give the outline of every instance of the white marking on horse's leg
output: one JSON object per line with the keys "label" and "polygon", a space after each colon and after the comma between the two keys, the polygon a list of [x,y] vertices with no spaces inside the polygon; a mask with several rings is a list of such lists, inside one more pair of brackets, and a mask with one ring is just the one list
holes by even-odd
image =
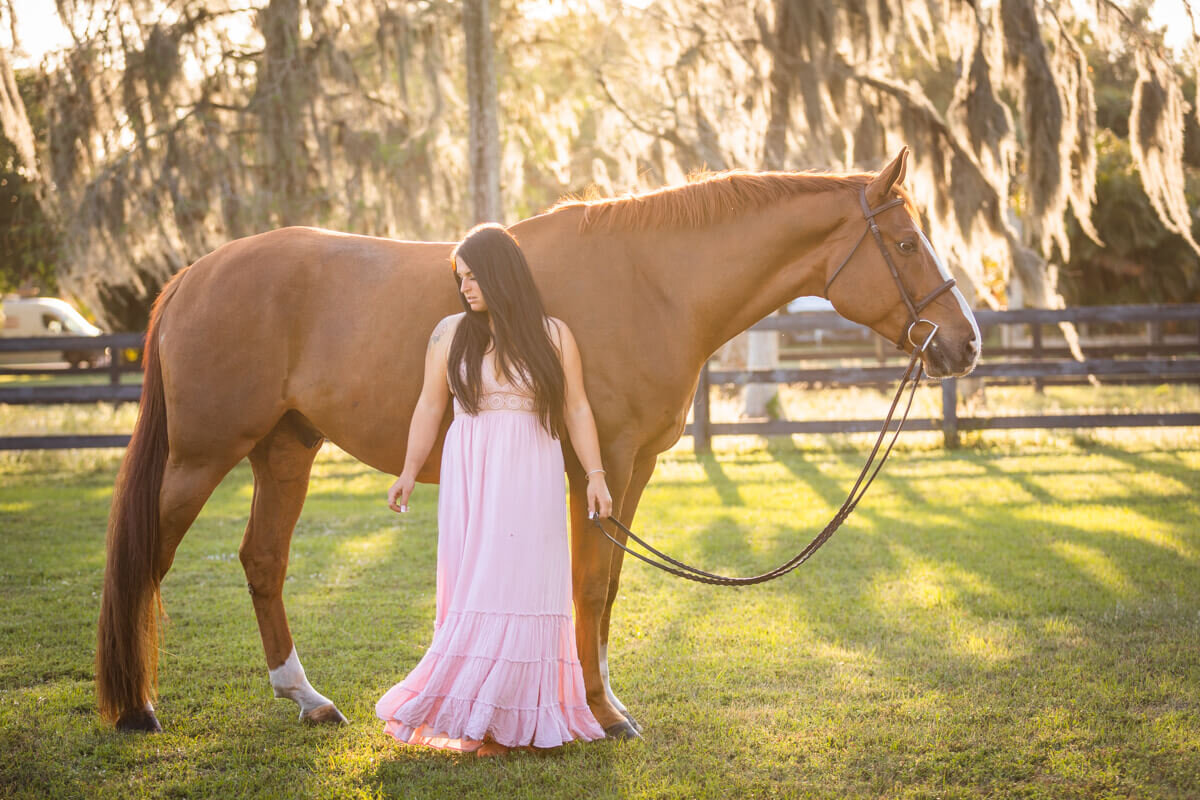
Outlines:
{"label": "white marking on horse's leg", "polygon": [[609,671],[607,659],[607,645],[606,643],[599,646],[599,669],[603,684],[609,701],[623,714],[628,714],[628,711],[621,701],[617,698],[612,690],[609,678]]}
{"label": "white marking on horse's leg", "polygon": [[293,647],[285,663],[277,668],[269,670],[270,681],[273,688],[275,697],[291,699],[299,705],[302,719],[309,713],[318,708],[333,704],[330,700],[316,691],[307,680],[304,670]]}

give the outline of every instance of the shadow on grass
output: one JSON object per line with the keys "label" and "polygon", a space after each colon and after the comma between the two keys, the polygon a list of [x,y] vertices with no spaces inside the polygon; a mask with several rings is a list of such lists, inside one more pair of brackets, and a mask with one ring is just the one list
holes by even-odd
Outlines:
{"label": "shadow on grass", "polygon": [[1161,478],[1180,482],[1185,486],[1200,486],[1200,471],[1188,467],[1180,457],[1178,452],[1164,451],[1154,451],[1162,459],[1170,459],[1169,463],[1154,459],[1147,458],[1143,453],[1131,450],[1125,450],[1106,444],[1091,444],[1088,451],[1125,463],[1139,472],[1157,475]]}
{"label": "shadow on grass", "polygon": [[[22,651],[0,668],[15,699],[0,715],[0,749],[13,757],[0,767],[0,793],[71,797],[148,785],[169,796],[315,795],[347,785],[390,796],[590,796],[659,791],[664,796],[761,796],[766,791],[888,795],[905,786],[1062,788],[1061,796],[1115,794],[1140,784],[1150,794],[1194,796],[1197,763],[1179,744],[1196,712],[1195,611],[1200,583],[1194,516],[1200,472],[1169,451],[1150,455],[1101,446],[1087,449],[1099,489],[1077,503],[1061,501],[1070,467],[1041,467],[1036,457],[971,453],[897,455],[844,527],[809,563],[779,582],[739,591],[689,584],[638,565],[627,568],[614,616],[613,684],[646,729],[647,741],[629,748],[606,743],[566,748],[560,755],[488,763],[391,745],[373,717],[373,701],[417,662],[432,634],[437,492],[426,486],[419,510],[400,520],[378,502],[387,478],[355,462],[322,463],[294,538],[285,596],[299,653],[315,686],[336,701],[352,722],[348,729],[311,731],[297,724],[292,703],[272,700],[259,638],[236,550],[249,510],[250,472],[243,465],[229,475],[184,541],[163,593],[173,619],[163,643],[163,738],[122,737],[96,723],[89,674],[103,537],[81,537],[69,528],[102,525],[102,511],[63,521],[49,508],[69,501],[77,486],[51,486],[20,519],[30,530],[0,561],[4,596],[18,611],[4,620],[5,643],[19,642]],[[755,508],[759,480],[734,481],[745,469],[697,460],[723,504],[689,530],[664,525],[663,549],[711,571],[745,574],[776,566],[806,544],[829,516],[814,509],[786,512],[790,497]],[[782,471],[831,509],[842,503],[861,454],[807,454],[774,446],[758,469]],[[1124,490],[1130,475],[1159,477],[1162,490],[1143,496]],[[33,590],[50,602],[34,613]],[[1063,772],[1073,758],[1081,773]]]}
{"label": "shadow on grass", "polygon": [[[735,591],[690,585],[658,574],[641,581],[667,592],[663,623],[638,645],[638,663],[668,663],[693,690],[685,697],[665,698],[656,686],[671,685],[653,674],[625,699],[654,707],[660,724],[699,725],[716,736],[745,720],[736,698],[753,696],[757,679],[846,693],[887,717],[908,697],[927,698],[932,713],[978,719],[997,714],[1012,729],[1017,749],[1040,737],[1050,750],[1088,749],[1082,761],[1102,770],[1113,715],[1122,716],[1129,700],[1160,714],[1198,706],[1187,684],[1200,670],[1200,664],[1181,642],[1191,637],[1200,576],[1188,508],[1197,502],[1186,487],[1200,485],[1200,473],[1177,457],[1168,465],[1114,448],[1092,448],[1115,464],[1090,467],[1117,487],[1066,505],[1063,515],[1046,514],[1045,505],[1064,504],[1055,488],[1074,472],[1039,469],[1035,459],[1003,470],[984,454],[906,456],[897,473],[884,472],[846,526],[813,560],[776,584]],[[761,571],[791,557],[816,529],[800,532],[779,525],[751,530],[721,513],[690,534],[675,537],[669,552],[696,556],[700,568],[739,574]],[[1132,777],[1186,793],[1196,786],[1195,763],[1179,732],[1160,748],[1152,726],[1140,731],[1149,750],[1122,763]],[[801,455],[775,446],[768,451],[785,470],[834,508],[850,486],[827,475],[830,456]],[[1171,481],[1154,500],[1139,500],[1124,489],[1122,463]],[[970,784],[974,773],[1001,775],[1014,769],[1004,753],[983,751],[975,768],[956,767],[947,773],[956,785]],[[1061,737],[1039,728],[1039,720],[1070,708],[1079,730]],[[923,474],[934,464],[967,485],[944,497]],[[716,614],[739,632],[736,641],[696,633]],[[1010,505],[981,490],[1007,480],[1024,499]],[[774,638],[784,619],[804,632],[804,646]],[[1160,522],[1157,538],[1134,530],[1121,514]],[[1150,652],[1164,674],[1147,687],[1144,656]],[[854,454],[835,454],[839,474],[860,468]],[[872,678],[841,687],[848,663]],[[1094,775],[1064,784],[1099,791]],[[884,773],[871,791],[895,790]],[[887,744],[893,748],[908,734],[893,729]],[[882,691],[899,697],[880,705],[871,695]],[[788,652],[795,661],[782,664],[770,649]],[[972,697],[987,696],[988,708],[973,709]],[[804,714],[783,696],[770,699]],[[1170,696],[1192,698],[1171,706]],[[761,664],[745,654],[763,654]]]}
{"label": "shadow on grass", "polygon": [[730,506],[744,506],[745,502],[736,483],[730,480],[720,463],[712,453],[699,455],[697,459],[702,466],[709,482],[717,493],[723,505]]}

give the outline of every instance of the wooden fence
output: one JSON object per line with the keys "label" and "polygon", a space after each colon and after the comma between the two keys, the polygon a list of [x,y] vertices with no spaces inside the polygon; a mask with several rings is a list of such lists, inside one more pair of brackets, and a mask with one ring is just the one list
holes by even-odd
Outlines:
{"label": "wooden fence", "polygon": [[[44,385],[34,381],[27,384],[0,383],[0,404],[33,405],[108,402],[115,403],[138,402],[141,391],[140,383],[121,383],[122,375],[141,372],[140,363],[127,357],[127,350],[140,352],[144,341],[143,333],[122,333],[93,337],[62,337],[0,338],[0,353],[92,351],[107,350],[109,355],[108,363],[93,367],[12,365],[0,363],[0,375],[49,376],[78,379],[80,383]],[[0,436],[0,450],[22,450],[115,447],[126,447],[130,437],[126,434],[23,436]]]}
{"label": "wooden fence", "polygon": [[[983,358],[971,377],[985,379],[990,383],[1053,383],[1089,381],[1089,375],[1106,382],[1200,383],[1200,304],[1079,307],[1057,310],[978,311],[977,316],[984,339]],[[745,434],[768,435],[850,433],[878,431],[883,420],[853,419],[811,421],[773,420],[714,424],[710,418],[710,390],[713,385],[741,386],[751,383],[797,383],[826,386],[885,386],[898,380],[904,360],[889,355],[890,343],[880,348],[872,335],[854,336],[864,329],[828,311],[765,318],[752,329],[784,331],[809,342],[817,337],[836,341],[800,352],[808,366],[766,370],[724,370],[704,368],[694,402],[693,421],[687,428],[699,453],[710,449],[712,436]],[[108,348],[113,357],[107,365],[88,369],[0,366],[0,374],[78,376],[92,383],[64,385],[0,384],[0,403],[17,404],[137,402],[141,385],[121,382],[121,375],[140,369],[125,357],[125,350],[141,348],[143,334],[118,334],[101,337],[60,337],[50,349],[47,339],[0,339],[0,353],[8,352]],[[990,429],[1199,426],[1200,413],[1128,414],[1075,414],[967,417],[958,415],[956,379],[941,381],[942,416],[908,419],[905,429],[943,432],[947,446],[957,446],[959,432]],[[1066,347],[1045,334],[1063,320],[1081,326],[1112,325],[1144,327],[1145,335],[1133,339],[1128,335],[1084,347],[1085,361],[1074,361]],[[0,436],[0,450],[105,447],[124,447],[128,435],[106,435]],[[839,333],[857,339],[849,346],[837,343]],[[1010,328],[1009,335],[997,336],[995,331]]]}
{"label": "wooden fence", "polygon": [[[1200,304],[1075,307],[1063,309],[980,310],[976,314],[984,341],[981,361],[970,377],[990,382],[1043,384],[1088,381],[1090,375],[1101,381],[1175,383],[1200,381]],[[713,435],[767,435],[853,433],[879,431],[883,419],[851,419],[808,421],[775,420],[713,424],[710,418],[710,388],[714,385],[742,386],[751,383],[794,383],[848,386],[882,386],[898,380],[908,356],[894,360],[885,354],[894,347],[886,342],[883,349],[866,340],[851,348],[837,345],[805,354],[805,361],[834,359],[866,362],[853,366],[816,366],[762,370],[719,370],[704,366],[693,405],[693,421],[685,431],[694,437],[696,452],[708,452]],[[942,414],[940,418],[909,418],[905,430],[942,431],[947,447],[957,446],[961,431],[1007,429],[1181,426],[1200,426],[1200,410],[1196,413],[1128,414],[1074,414],[968,417],[958,415],[958,380],[941,380]],[[1085,361],[1074,360],[1066,346],[1047,342],[1044,328],[1064,321],[1084,325],[1144,325],[1146,336],[1084,347]],[[810,312],[805,314],[768,317],[751,330],[854,332],[862,329],[831,312]],[[993,328],[1029,328],[1024,336],[994,336]],[[1167,336],[1168,327],[1180,329]]]}

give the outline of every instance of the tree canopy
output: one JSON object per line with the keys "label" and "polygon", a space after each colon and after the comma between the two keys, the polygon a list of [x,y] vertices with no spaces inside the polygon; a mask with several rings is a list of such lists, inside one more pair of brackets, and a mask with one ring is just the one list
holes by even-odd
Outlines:
{"label": "tree canopy", "polygon": [[[1200,270],[1188,196],[1189,160],[1197,152],[1193,53],[1172,54],[1149,22],[1146,3],[1098,2],[1081,14],[1073,2],[997,1],[665,0],[651,4],[598,0],[493,0],[489,10],[499,134],[500,215],[509,222],[542,210],[565,194],[614,193],[662,185],[698,171],[728,169],[876,169],[905,143],[915,151],[908,179],[935,245],[980,305],[1124,299],[1184,300],[1196,297]],[[490,68],[469,57],[460,3],[437,0],[55,0],[73,45],[18,74],[12,67],[18,32],[9,0],[0,0],[0,24],[12,41],[0,45],[1,199],[6,283],[55,281],[112,328],[139,328],[158,287],[175,271],[231,238],[294,223],[393,237],[451,239],[473,220],[468,70]]]}

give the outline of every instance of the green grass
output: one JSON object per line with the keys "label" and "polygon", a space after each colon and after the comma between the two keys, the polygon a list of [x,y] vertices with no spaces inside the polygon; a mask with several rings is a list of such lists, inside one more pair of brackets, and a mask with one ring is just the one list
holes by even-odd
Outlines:
{"label": "green grass", "polygon": [[[253,487],[245,464],[226,478],[181,546],[163,593],[170,620],[161,646],[159,712],[167,732],[156,736],[119,735],[96,716],[92,669],[105,520],[116,464],[114,451],[0,459],[0,797],[447,797],[846,797],[1195,798],[1200,794],[1200,450],[1193,429],[1091,441],[1048,432],[1038,441],[985,441],[953,453],[911,445],[893,457],[851,520],[808,564],[782,581],[740,591],[698,586],[629,562],[615,614],[611,652],[614,688],[646,728],[642,742],[574,745],[552,756],[519,755],[497,762],[397,747],[384,736],[372,710],[377,697],[416,663],[429,641],[434,608],[435,488],[419,487],[413,514],[397,518],[381,502],[390,478],[330,450],[321,456],[291,551],[286,601],[300,656],[314,685],[337,702],[352,724],[339,728],[305,728],[292,702],[272,699],[253,613],[236,553]],[[863,456],[856,450],[746,440],[706,459],[681,450],[665,455],[644,498],[636,526],[669,552],[713,570],[745,574],[776,564],[800,548],[840,502]]]}

